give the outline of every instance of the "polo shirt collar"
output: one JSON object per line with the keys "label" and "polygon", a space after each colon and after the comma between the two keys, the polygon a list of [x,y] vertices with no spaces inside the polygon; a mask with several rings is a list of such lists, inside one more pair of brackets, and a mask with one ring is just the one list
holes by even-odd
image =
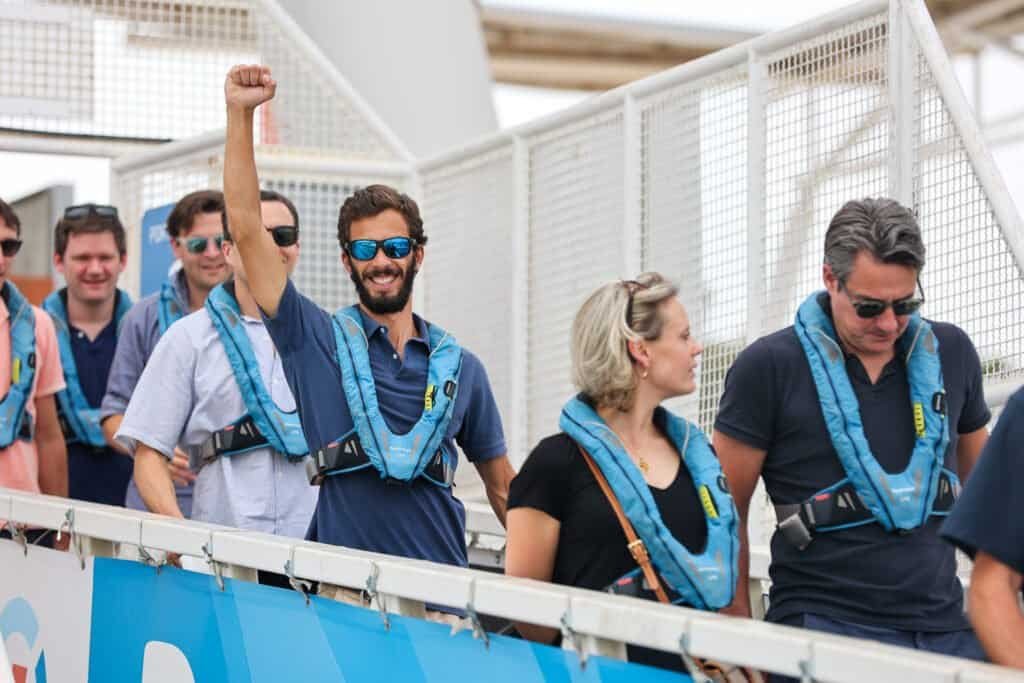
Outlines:
{"label": "polo shirt collar", "polygon": [[[362,306],[357,306],[367,340],[372,339],[376,334],[381,333],[385,336],[387,335],[387,328],[371,317],[364,312]],[[428,346],[429,335],[426,322],[420,317],[414,313],[413,320],[417,335],[408,340],[419,342]]]}

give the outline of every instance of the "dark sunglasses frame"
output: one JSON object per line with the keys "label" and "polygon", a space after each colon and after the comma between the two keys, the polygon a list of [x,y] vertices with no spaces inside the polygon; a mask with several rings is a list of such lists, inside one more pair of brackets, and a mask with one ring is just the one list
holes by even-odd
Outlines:
{"label": "dark sunglasses frame", "polygon": [[[345,250],[352,259],[359,261],[369,261],[376,257],[378,251],[382,250],[389,259],[404,259],[419,245],[412,237],[392,237],[384,240],[372,240],[368,239],[350,240],[346,245]],[[362,247],[373,245],[373,252],[366,257],[357,255],[356,251]]]}
{"label": "dark sunglasses frame", "polygon": [[296,226],[284,225],[267,228],[271,235],[276,245],[280,247],[288,247],[294,245],[298,242],[299,231]]}
{"label": "dark sunglasses frame", "polygon": [[92,214],[102,218],[107,218],[118,219],[118,211],[116,207],[109,205],[100,205],[92,203],[87,203],[68,207],[64,211],[63,218],[69,220],[77,220],[85,218]]}
{"label": "dark sunglasses frame", "polygon": [[23,243],[21,239],[9,238],[7,239],[0,240],[0,250],[5,258],[9,258],[14,257],[19,251]]}
{"label": "dark sunglasses frame", "polygon": [[847,290],[847,295],[858,317],[865,319],[869,319],[877,317],[891,307],[895,316],[904,316],[911,315],[919,310],[925,302],[923,287],[918,279],[917,287],[921,292],[921,297],[916,298],[912,295],[903,299],[891,301],[885,301],[867,298],[855,300],[853,295]]}
{"label": "dark sunglasses frame", "polygon": [[213,240],[217,248],[220,249],[224,241],[223,235],[216,235],[212,237],[202,237],[198,236],[192,237],[181,237],[177,238],[179,245],[183,246],[190,253],[196,255],[204,253],[208,248],[210,240]]}

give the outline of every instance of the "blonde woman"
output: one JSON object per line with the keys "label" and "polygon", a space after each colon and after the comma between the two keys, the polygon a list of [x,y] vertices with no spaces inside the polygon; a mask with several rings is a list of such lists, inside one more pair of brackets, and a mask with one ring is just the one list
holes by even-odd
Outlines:
{"label": "blonde woman", "polygon": [[[695,391],[695,371],[702,346],[692,335],[686,311],[677,297],[677,288],[657,273],[644,273],[635,280],[605,284],[586,300],[573,322],[571,344],[573,382],[581,393],[566,404],[559,419],[562,432],[539,442],[510,487],[507,540],[506,572],[511,575],[681,604],[716,611],[732,602],[738,555],[735,510],[717,459],[700,429],[661,407],[663,400]],[[681,670],[679,655],[630,647],[629,660]],[[552,643],[559,637],[556,630],[520,623],[519,631],[530,640]],[[612,499],[619,505],[633,535],[617,515]]]}

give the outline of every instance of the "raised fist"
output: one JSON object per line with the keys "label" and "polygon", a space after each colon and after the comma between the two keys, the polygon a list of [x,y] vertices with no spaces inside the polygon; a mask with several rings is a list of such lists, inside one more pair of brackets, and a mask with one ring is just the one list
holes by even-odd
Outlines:
{"label": "raised fist", "polygon": [[273,79],[269,67],[258,65],[236,65],[228,72],[225,83],[225,98],[228,108],[238,107],[252,110],[261,104],[273,98],[276,90],[276,83]]}

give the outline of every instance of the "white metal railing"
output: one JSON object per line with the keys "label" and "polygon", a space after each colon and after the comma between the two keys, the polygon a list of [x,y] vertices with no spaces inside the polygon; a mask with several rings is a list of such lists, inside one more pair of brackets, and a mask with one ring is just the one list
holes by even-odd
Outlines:
{"label": "white metal railing", "polygon": [[865,680],[969,683],[1024,680],[1024,675],[997,667],[863,641],[577,589],[426,562],[364,552],[69,500],[0,489],[0,519],[40,528],[60,529],[73,535],[72,552],[100,556],[115,554],[120,546],[175,553],[205,559],[222,575],[253,576],[253,569],[284,573],[287,562],[294,577],[361,589],[374,573],[382,606],[395,613],[416,614],[425,602],[461,607],[470,604],[479,613],[561,629],[566,623],[576,638],[566,638],[566,648],[577,642],[582,654],[622,654],[622,643],[628,643],[705,657],[798,677],[807,673],[813,681],[860,682]]}

